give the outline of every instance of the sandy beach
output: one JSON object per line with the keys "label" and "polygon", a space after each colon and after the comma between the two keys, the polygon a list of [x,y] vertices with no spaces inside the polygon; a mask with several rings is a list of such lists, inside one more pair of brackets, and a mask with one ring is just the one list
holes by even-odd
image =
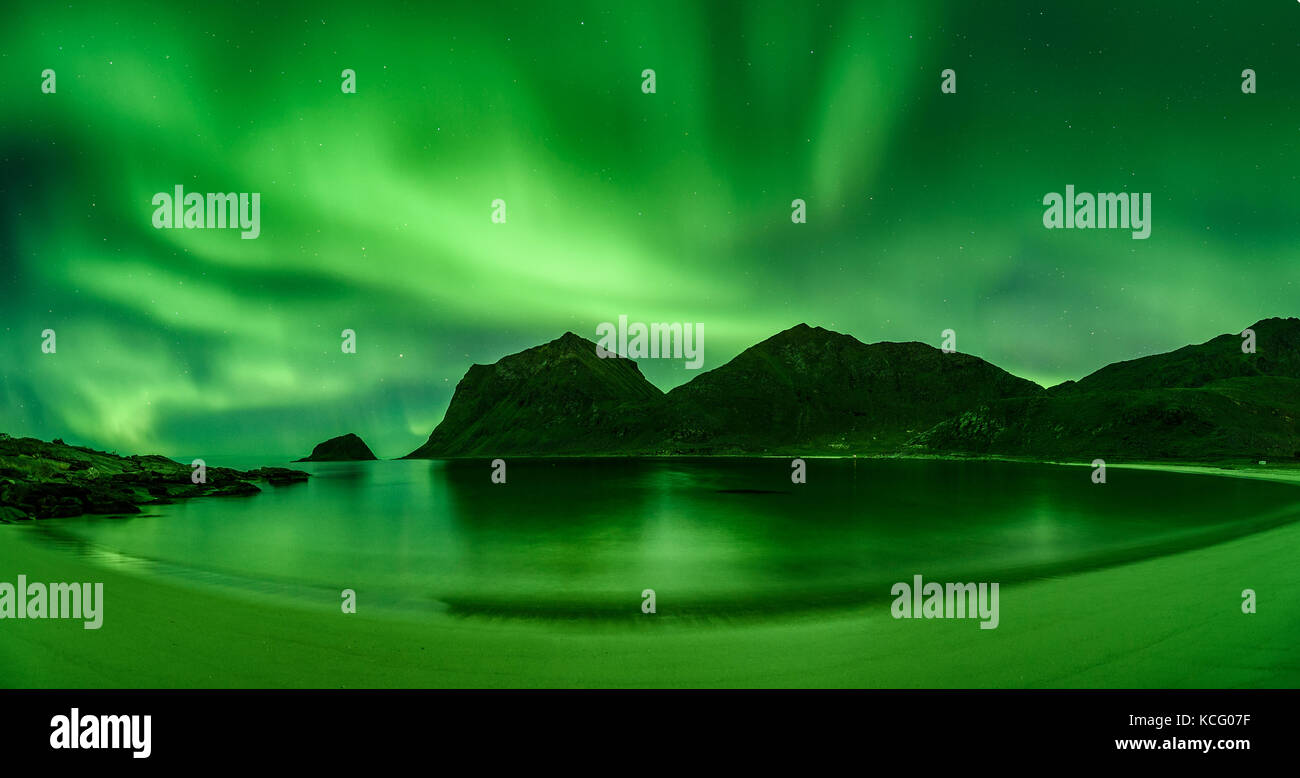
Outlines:
{"label": "sandy beach", "polygon": [[[92,632],[76,621],[7,621],[0,625],[0,687],[214,688],[219,687],[853,687],[1063,688],[1300,687],[1300,570],[1293,551],[1300,546],[1300,522],[1204,547],[1097,570],[1003,586],[1000,628],[986,631],[967,620],[921,622],[891,619],[887,604],[718,624],[646,620],[634,623],[548,622],[520,619],[368,611],[362,598],[357,615],[342,614],[336,599],[322,594],[317,601],[203,585],[115,566],[33,541],[30,526],[0,526],[0,570],[48,581],[103,581],[105,592],[104,627]],[[1257,613],[1242,613],[1242,590],[1257,592]]]}

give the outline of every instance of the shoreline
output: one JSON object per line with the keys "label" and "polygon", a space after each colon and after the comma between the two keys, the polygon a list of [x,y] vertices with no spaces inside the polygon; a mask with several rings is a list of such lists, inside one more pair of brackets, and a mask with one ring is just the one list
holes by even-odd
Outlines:
{"label": "shoreline", "polygon": [[[750,617],[615,621],[526,618],[500,613],[460,613],[435,605],[406,611],[373,606],[343,616],[334,590],[257,591],[200,576],[190,578],[134,568],[128,559],[86,556],[26,539],[0,543],[0,568],[28,575],[31,580],[105,582],[104,626],[86,633],[79,622],[31,621],[0,623],[0,686],[11,688],[504,688],[671,687],[704,688],[801,687],[910,688],[1300,688],[1300,670],[1291,659],[1300,628],[1289,615],[1300,611],[1300,574],[1289,550],[1300,544],[1300,523],[1290,514],[1273,526],[1229,524],[1224,537],[1197,536],[1188,548],[1128,549],[1102,565],[1009,578],[1002,590],[1001,626],[981,631],[969,620],[910,621],[890,619],[888,598],[867,598],[826,608],[760,613]],[[1208,466],[1133,463],[1113,466],[1300,482],[1286,472],[1243,472]],[[1260,614],[1240,613],[1240,592],[1247,587],[1261,592]],[[1009,461],[1028,464],[1089,466],[1085,463]]]}
{"label": "shoreline", "polygon": [[[859,460],[870,461],[893,460],[970,462],[999,462],[1070,467],[1093,467],[1092,462],[995,455],[913,454],[860,454],[852,455],[830,454],[687,454],[573,455],[505,456],[484,454],[472,456],[418,458],[400,457],[367,461],[388,462],[402,462],[417,461],[459,463],[488,461],[499,458],[507,461],[622,462],[634,461],[783,460],[797,459],[812,460]],[[1280,482],[1300,482],[1300,462],[1268,465],[1233,465],[1173,460],[1108,461],[1107,469],[1128,469],[1247,478]]]}
{"label": "shoreline", "polygon": [[196,459],[189,465],[158,455],[119,455],[82,446],[68,445],[60,439],[48,442],[28,437],[16,438],[0,433],[0,524],[95,515],[117,516],[141,514],[141,507],[200,497],[245,497],[262,491],[254,482],[264,482],[276,487],[308,481],[309,473],[288,468],[264,466],[246,471],[207,465],[205,460]]}
{"label": "shoreline", "polygon": [[[1293,650],[1300,631],[1291,615],[1300,610],[1300,574],[1289,552],[1300,542],[1300,524],[1292,523],[1215,545],[1096,570],[1008,585],[1002,589],[1001,624],[996,630],[979,630],[971,620],[893,620],[884,602],[833,613],[796,614],[766,621],[706,624],[670,630],[648,620],[634,629],[496,619],[468,619],[441,613],[394,615],[365,609],[344,617],[333,597],[291,601],[139,576],[24,543],[0,544],[0,566],[25,571],[32,580],[100,580],[106,584],[104,628],[86,633],[79,622],[9,621],[0,632],[0,685],[9,688],[509,688],[670,687],[707,688],[796,687],[910,688],[1300,688]],[[1240,613],[1243,588],[1257,589],[1264,604],[1256,615]]]}

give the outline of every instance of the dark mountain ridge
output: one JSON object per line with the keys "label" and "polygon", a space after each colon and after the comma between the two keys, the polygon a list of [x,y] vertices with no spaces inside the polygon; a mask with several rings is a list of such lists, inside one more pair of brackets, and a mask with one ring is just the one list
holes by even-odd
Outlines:
{"label": "dark mountain ridge", "polygon": [[1043,393],[1042,388],[968,354],[947,354],[922,343],[863,343],[850,336],[801,324],[754,345],[723,366],[704,373],[665,395],[647,381],[631,359],[597,357],[595,343],[571,333],[544,345],[509,356],[492,365],[473,365],[458,385],[443,421],[409,458],[527,455],[735,454],[885,451],[899,447],[905,440],[960,411],[993,399]]}
{"label": "dark mountain ridge", "polygon": [[1300,319],[1269,318],[1254,324],[1255,353],[1243,353],[1240,334],[1220,335],[1204,343],[1109,365],[1083,378],[1046,390],[972,355],[943,352],[921,342],[864,344],[851,336],[801,324],[777,334],[665,394],[646,381],[633,360],[597,357],[595,343],[572,333],[486,366],[474,365],[458,385],[444,419],[426,443],[407,457],[518,456],[845,454],[981,455],[1062,458],[1211,460],[1229,458],[1296,458],[1300,451]]}
{"label": "dark mountain ridge", "polygon": [[1300,379],[1300,318],[1268,318],[1260,321],[1248,328],[1255,333],[1255,353],[1242,352],[1243,338],[1238,334],[1223,334],[1201,344],[1190,345],[1168,352],[1110,364],[1077,381],[1070,381],[1051,388],[1049,392],[1057,394],[1105,390],[1176,388],[1194,388],[1228,378],[1267,376]]}
{"label": "dark mountain ridge", "polygon": [[881,342],[867,345],[848,335],[801,323],[745,350],[728,363],[668,392],[658,443],[659,453],[795,453],[801,451],[886,451],[895,449],[910,437],[963,410],[989,400],[1044,392],[1037,384],[1016,377],[976,357],[960,353],[948,353],[919,342]]}
{"label": "dark mountain ridge", "polygon": [[1300,459],[1300,318],[1270,318],[1253,324],[1256,353],[1244,353],[1240,334],[1228,334],[1170,352],[1111,364],[1076,382],[1066,382],[1037,397],[1013,398],[982,404],[941,423],[909,442],[915,452],[1060,458],[1217,461],[1227,459]]}

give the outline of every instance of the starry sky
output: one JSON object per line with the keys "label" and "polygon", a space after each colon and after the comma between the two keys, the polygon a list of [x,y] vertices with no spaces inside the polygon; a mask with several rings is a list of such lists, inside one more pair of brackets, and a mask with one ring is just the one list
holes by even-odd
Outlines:
{"label": "starry sky", "polygon": [[[915,2],[398,3],[316,2],[291,11],[274,4],[34,4],[6,9],[0,41],[0,430],[132,453],[305,455],[321,439],[356,431],[382,458],[409,453],[437,425],[464,370],[573,331],[594,340],[601,321],[700,322],[707,369],[801,321],[865,340],[918,340],[938,346],[944,329],[957,331],[957,348],[1048,386],[1112,362],[1202,341],[1299,308],[1300,3],[1156,2],[1117,8],[1105,3]],[[154,230],[152,196],[180,184],[190,192],[261,192],[261,237],[243,241],[236,230]],[[1151,192],[1153,229],[1143,242],[1123,230],[1045,230],[1042,197],[1070,185],[1088,192]],[[678,359],[641,362],[645,375],[666,391],[694,376]],[[791,223],[792,199],[807,201],[807,224]],[[1242,69],[1256,70],[1258,93],[1242,94]],[[341,330],[357,332],[357,354],[341,353]],[[940,92],[943,69],[956,70],[956,94]],[[356,94],[341,92],[342,69],[356,71]],[[56,330],[57,353],[43,354],[41,332]],[[656,93],[642,92],[643,69],[656,70]],[[506,224],[491,221],[494,199],[506,201]],[[44,69],[56,71],[56,93],[41,92]]]}

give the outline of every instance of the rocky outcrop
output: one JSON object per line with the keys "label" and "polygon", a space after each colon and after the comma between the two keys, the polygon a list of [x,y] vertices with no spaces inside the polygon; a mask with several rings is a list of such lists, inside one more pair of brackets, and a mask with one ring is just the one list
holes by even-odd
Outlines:
{"label": "rocky outcrop", "polygon": [[256,480],[278,485],[306,480],[308,473],[284,468],[263,468],[250,472],[221,467],[206,467],[203,483],[193,483],[192,467],[160,456],[120,456],[83,447],[66,445],[60,440],[50,443],[31,438],[13,438],[0,432],[0,521],[8,522],[92,514],[139,514],[142,505],[169,503],[179,499],[203,496],[246,496],[260,492]]}
{"label": "rocky outcrop", "polygon": [[360,437],[351,433],[326,440],[315,447],[309,456],[294,461],[301,462],[360,461],[370,461],[378,459]]}

